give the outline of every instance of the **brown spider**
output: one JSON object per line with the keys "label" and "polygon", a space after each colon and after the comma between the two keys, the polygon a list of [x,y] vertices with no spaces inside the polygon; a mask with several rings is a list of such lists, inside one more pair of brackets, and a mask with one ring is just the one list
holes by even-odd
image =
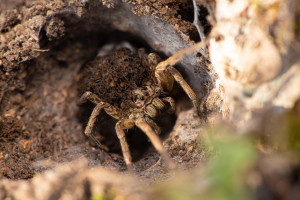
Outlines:
{"label": "brown spider", "polygon": [[164,61],[159,63],[159,56],[151,52],[148,56],[143,49],[139,49],[137,54],[128,49],[124,48],[114,52],[106,57],[99,57],[85,66],[83,75],[85,80],[85,91],[80,100],[80,104],[89,101],[95,104],[94,108],[84,131],[85,134],[96,143],[99,148],[107,151],[109,149],[100,143],[95,137],[92,132],[95,121],[102,109],[109,115],[118,120],[115,126],[117,137],[119,138],[125,162],[129,170],[132,171],[132,161],[124,130],[130,129],[135,126],[142,130],[147,136],[155,148],[161,155],[165,161],[168,167],[173,168],[174,165],[169,156],[164,149],[161,141],[157,134],[161,131],[158,126],[152,119],[156,118],[161,112],[169,111],[173,111],[175,107],[175,103],[173,99],[166,95],[172,90],[173,86],[174,80],[178,82],[191,100],[199,115],[199,104],[197,96],[179,72],[172,66],[187,53],[186,50]]}

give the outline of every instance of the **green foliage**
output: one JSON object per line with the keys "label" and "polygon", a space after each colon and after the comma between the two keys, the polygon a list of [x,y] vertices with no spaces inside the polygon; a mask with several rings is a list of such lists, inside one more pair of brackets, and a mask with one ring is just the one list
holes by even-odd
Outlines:
{"label": "green foliage", "polygon": [[104,200],[104,196],[101,194],[93,194],[91,200]]}
{"label": "green foliage", "polygon": [[171,200],[194,200],[202,199],[219,200],[252,199],[252,192],[250,188],[246,183],[246,178],[249,172],[256,162],[257,154],[251,141],[248,137],[234,137],[226,133],[221,133],[225,131],[218,130],[209,132],[210,137],[206,140],[205,145],[207,148],[212,149],[214,156],[206,163],[202,166],[187,174],[180,175],[167,184],[159,187],[159,195],[162,199]]}
{"label": "green foliage", "polygon": [[217,157],[213,160],[211,162],[208,167],[208,177],[212,180],[212,184],[209,190],[206,194],[209,199],[214,199],[218,200],[227,199],[250,199],[251,193],[245,182],[247,176],[249,171],[256,161],[256,153],[254,149],[253,145],[247,137],[234,138],[222,137],[218,139],[210,139],[210,143],[215,149],[217,153]]}
{"label": "green foliage", "polygon": [[114,188],[108,185],[105,189],[104,192],[104,194],[93,194],[91,200],[112,200],[116,198],[116,194],[114,189],[112,189]]}

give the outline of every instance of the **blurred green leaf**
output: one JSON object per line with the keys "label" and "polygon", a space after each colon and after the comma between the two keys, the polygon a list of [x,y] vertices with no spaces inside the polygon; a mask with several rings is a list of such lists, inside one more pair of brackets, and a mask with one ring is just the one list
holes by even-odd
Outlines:
{"label": "blurred green leaf", "polygon": [[104,200],[104,196],[101,194],[93,194],[91,200]]}
{"label": "blurred green leaf", "polygon": [[227,138],[222,138],[216,139],[211,139],[210,142],[216,150],[218,156],[212,161],[208,167],[209,169],[209,176],[212,180],[212,186],[210,190],[207,194],[209,197],[209,199],[248,199],[250,195],[249,191],[246,186],[245,181],[248,172],[255,163],[256,161],[256,152],[253,145],[248,137],[231,138],[225,137]]}
{"label": "blurred green leaf", "polygon": [[[210,154],[210,160],[192,171],[179,175],[169,182],[159,186],[158,192],[161,199],[172,200],[196,200],[200,199],[219,200],[252,199],[252,192],[246,183],[246,179],[249,172],[255,164],[257,160],[257,154],[253,144],[249,138],[245,136],[237,137],[236,134],[229,134],[222,130],[208,132],[209,137],[205,143],[205,147],[211,150],[207,151],[204,151]],[[201,143],[203,143],[203,138],[201,138]]]}

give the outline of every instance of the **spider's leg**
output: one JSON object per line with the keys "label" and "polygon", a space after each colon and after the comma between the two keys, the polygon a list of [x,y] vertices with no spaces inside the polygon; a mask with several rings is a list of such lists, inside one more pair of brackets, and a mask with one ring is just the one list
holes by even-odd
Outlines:
{"label": "spider's leg", "polygon": [[117,136],[120,141],[121,146],[124,159],[125,162],[127,166],[129,171],[132,172],[133,172],[132,160],[129,148],[129,146],[126,140],[126,136],[124,130],[125,129],[129,129],[134,127],[134,121],[129,119],[125,119],[127,120],[121,120],[117,122],[115,127],[117,135]]}
{"label": "spider's leg", "polygon": [[105,105],[101,102],[102,103],[98,103],[93,110],[88,122],[88,123],[84,131],[85,135],[86,135],[95,142],[98,147],[103,150],[108,151],[108,148],[102,145],[98,139],[93,135],[92,130],[94,126],[95,121],[97,117],[100,113],[102,109]]}
{"label": "spider's leg", "polygon": [[81,97],[78,103],[81,104],[85,103],[86,101],[90,101],[95,104],[97,104],[103,101],[95,94],[89,91],[88,91],[84,93]]}
{"label": "spider's leg", "polygon": [[165,150],[160,139],[155,133],[151,127],[147,122],[145,119],[140,118],[135,121],[136,126],[140,128],[147,136],[148,137],[155,148],[161,155],[165,161],[168,167],[168,168],[172,169],[175,168],[175,165],[171,159],[168,154]]}
{"label": "spider's leg", "polygon": [[194,106],[194,107],[200,116],[200,106],[198,98],[193,90],[189,85],[184,79],[178,70],[173,67],[174,66],[169,66],[167,69],[168,72],[171,73],[174,78],[180,85],[191,100]]}
{"label": "spider's leg", "polygon": [[[167,77],[166,73],[167,74],[171,75],[175,80],[180,85],[191,100],[199,116],[201,114],[200,110],[200,106],[198,98],[193,90],[189,85],[184,79],[178,70],[176,69],[172,66],[166,66],[158,65],[155,72],[157,79],[159,79],[164,76]],[[162,77],[162,74],[166,74],[164,75]],[[160,81],[158,82],[162,82],[164,81]],[[165,80],[164,82],[166,82]]]}
{"label": "spider's leg", "polygon": [[205,47],[205,42],[199,42],[191,46],[186,48],[180,51],[179,51],[170,57],[166,60],[159,63],[156,67],[155,71],[155,75],[158,81],[162,87],[165,91],[170,91],[172,83],[171,85],[170,83],[172,82],[168,75],[171,74],[174,78],[181,86],[192,101],[194,106],[196,109],[199,115],[201,114],[200,109],[200,107],[198,99],[195,93],[188,84],[183,78],[181,74],[173,67],[172,66],[176,64],[179,60],[183,59],[185,56],[202,48]]}
{"label": "spider's leg", "polygon": [[176,64],[176,63],[182,59],[187,55],[197,51],[202,48],[204,48],[206,44],[204,44],[206,43],[201,41],[191,46],[179,51],[171,56],[167,59],[161,62],[157,65],[156,69],[160,70],[164,69],[168,66],[172,66]]}
{"label": "spider's leg", "polygon": [[94,141],[99,148],[104,150],[108,151],[108,148],[101,144],[99,140],[94,136],[92,132],[94,125],[95,121],[97,117],[100,113],[102,109],[104,109],[108,115],[109,115],[117,119],[119,119],[119,113],[120,113],[118,109],[107,103],[105,103],[95,94],[89,91],[86,91],[81,97],[79,101],[80,104],[82,104],[87,101],[91,101],[92,103],[96,104],[95,108],[94,108],[90,117],[87,125],[84,132],[90,139]]}

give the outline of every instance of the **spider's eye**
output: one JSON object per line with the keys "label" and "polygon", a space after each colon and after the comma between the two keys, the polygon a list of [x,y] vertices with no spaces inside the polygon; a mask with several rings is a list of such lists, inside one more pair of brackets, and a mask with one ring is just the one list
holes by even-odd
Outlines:
{"label": "spider's eye", "polygon": [[147,96],[150,94],[147,92],[145,92],[144,95]]}
{"label": "spider's eye", "polygon": [[144,97],[140,97],[140,100],[144,100]]}

